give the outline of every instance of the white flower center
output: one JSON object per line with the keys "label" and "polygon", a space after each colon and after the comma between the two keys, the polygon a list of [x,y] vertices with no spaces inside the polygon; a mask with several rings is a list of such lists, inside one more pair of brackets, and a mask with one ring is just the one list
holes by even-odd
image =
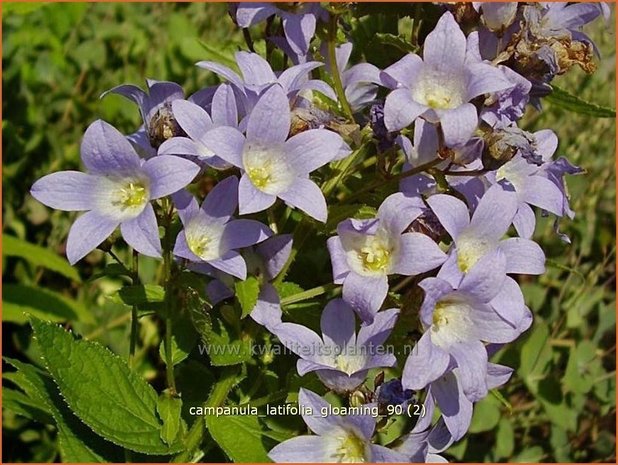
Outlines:
{"label": "white flower center", "polygon": [[465,101],[465,87],[459,76],[444,76],[433,72],[429,70],[422,75],[412,91],[412,95],[414,100],[431,108],[436,109],[452,109],[461,106]]}
{"label": "white flower center", "polygon": [[217,259],[221,257],[221,238],[224,226],[215,224],[207,224],[202,220],[198,218],[188,224],[185,229],[185,236],[188,247],[196,256],[205,261],[209,261]]}
{"label": "white flower center", "polygon": [[359,463],[366,462],[369,458],[369,449],[365,440],[352,431],[348,431],[346,435],[337,439],[337,442],[334,446],[335,449],[331,456],[334,461],[340,463]]}
{"label": "white flower center", "polygon": [[281,147],[266,147],[247,142],[244,147],[242,156],[244,168],[252,184],[259,190],[268,194],[276,195],[286,190],[292,183],[295,177],[292,169],[287,163]]}
{"label": "white flower center", "polygon": [[431,339],[433,343],[442,348],[447,348],[453,344],[470,340],[473,336],[474,332],[474,325],[470,317],[471,308],[468,302],[463,299],[452,296],[443,299],[437,302],[434,309],[433,314],[431,330]]}
{"label": "white flower center", "polygon": [[346,250],[348,259],[348,263],[352,270],[358,274],[365,276],[374,276],[388,274],[394,257],[397,252],[396,247],[384,231],[379,231],[374,235],[359,235],[347,244],[343,244]]}
{"label": "white flower center", "polygon": [[150,199],[150,190],[149,181],[146,177],[136,176],[114,177],[101,177],[93,187],[94,193],[99,211],[115,219],[122,221],[137,217],[143,210]]}
{"label": "white flower center", "polygon": [[366,356],[362,352],[363,349],[359,347],[346,348],[354,352],[350,353],[343,353],[335,356],[334,361],[335,368],[345,373],[350,376],[364,368],[366,361]]}
{"label": "white flower center", "polygon": [[484,239],[463,236],[459,238],[456,246],[457,248],[457,263],[461,272],[466,273],[487,253],[491,251],[496,245]]}

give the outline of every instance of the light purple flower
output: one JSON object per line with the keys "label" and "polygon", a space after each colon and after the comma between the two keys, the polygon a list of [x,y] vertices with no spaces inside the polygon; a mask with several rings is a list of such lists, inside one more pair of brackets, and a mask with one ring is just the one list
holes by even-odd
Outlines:
{"label": "light purple flower", "polygon": [[[453,437],[442,418],[432,427],[419,430],[417,424],[412,431],[401,438],[401,442],[394,450],[407,456],[410,463],[445,463],[447,462],[442,456],[438,455],[449,447],[454,441]],[[428,395],[426,403],[430,403],[433,411],[433,399]],[[426,413],[426,417],[431,415],[429,409]]]}
{"label": "light purple flower", "polygon": [[289,46],[294,53],[302,56],[307,54],[311,40],[314,36],[317,22],[318,19],[325,20],[328,14],[318,3],[300,3],[294,10],[290,11],[278,7],[276,3],[242,2],[238,4],[236,11],[236,21],[239,26],[243,28],[247,28],[259,23],[274,15],[280,16],[283,21],[283,29]]}
{"label": "light purple flower", "polygon": [[[512,190],[517,194],[518,206],[513,223],[520,237],[527,239],[531,238],[535,228],[536,220],[535,214],[530,205],[535,206],[558,216],[563,216],[565,202],[568,204],[563,191],[547,177],[547,171],[542,167],[530,162],[519,151],[512,159],[503,165],[494,173],[486,177],[502,186],[506,190]],[[545,130],[534,133],[533,138],[557,138],[554,132],[550,130]],[[536,150],[543,164],[543,159],[551,159],[552,153],[541,153],[538,148],[539,144],[534,143]]]}
{"label": "light purple flower", "polygon": [[[510,238],[501,240],[514,220],[518,207],[517,195],[513,192],[507,192],[497,185],[488,189],[479,202],[471,219],[467,207],[461,200],[450,195],[440,194],[429,197],[427,202],[453,240],[454,244],[449,253],[449,258],[442,268],[441,273],[460,277],[471,270],[480,259],[490,253],[500,249],[506,259],[506,273],[527,274],[541,274],[545,271],[544,264],[545,259],[542,249],[532,240],[521,238]],[[452,282],[457,282],[458,278],[445,277]]]}
{"label": "light purple flower", "polygon": [[121,133],[104,121],[98,120],[91,124],[85,132],[81,147],[81,159],[88,173],[65,171],[50,174],[38,180],[31,188],[31,195],[49,207],[67,211],[87,211],[72,225],[67,242],[67,257],[72,265],[99,245],[120,225],[123,238],[129,245],[142,254],[154,257],[161,257],[161,247],[156,217],[150,201],[169,195],[188,185],[199,172],[199,167],[190,161],[171,156],[156,157],[145,161],[139,158],[133,147]]}
{"label": "light purple flower", "polygon": [[367,220],[348,219],[340,223],[337,228],[338,236],[330,237],[327,243],[331,258],[334,280],[337,285],[343,283],[343,297],[354,309],[365,323],[371,323],[387,295],[388,289],[388,275],[395,274],[410,276],[425,272],[435,268],[444,262],[446,256],[432,239],[422,234],[414,232],[405,232],[406,228],[422,213],[424,206],[420,197],[415,198],[407,197],[400,192],[390,196],[382,203],[375,219]]}
{"label": "light purple flower", "polygon": [[292,66],[281,72],[273,71],[270,64],[258,54],[240,51],[235,54],[236,61],[241,72],[242,76],[226,66],[210,61],[197,62],[197,66],[214,72],[226,79],[236,88],[241,98],[239,102],[244,110],[243,115],[249,114],[260,97],[274,84],[280,85],[292,103],[300,96],[311,90],[317,90],[333,100],[336,100],[336,95],[330,86],[321,80],[309,79],[309,72],[324,65],[320,62],[312,61]]}
{"label": "light purple flower", "polygon": [[242,219],[233,221],[232,216],[238,204],[238,179],[234,176],[230,176],[217,184],[207,196],[200,207],[195,199],[191,198],[178,212],[184,228],[177,237],[173,253],[178,257],[197,263],[206,263],[219,270],[243,280],[247,277],[247,269],[245,261],[237,250],[266,240],[272,233],[269,228],[257,221]]}
{"label": "light purple flower", "polygon": [[518,2],[473,2],[474,8],[481,13],[481,17],[484,25],[490,30],[494,32],[501,33],[514,22],[517,14]]}
{"label": "light purple flower", "polygon": [[[147,79],[147,92],[136,86],[126,84],[115,87],[103,93],[101,98],[111,93],[120,95],[134,102],[138,105],[143,122],[143,126],[136,132],[127,137],[146,158],[156,156],[158,147],[167,139],[184,134],[175,119],[171,107],[171,101],[184,99],[184,92],[181,86],[173,82]],[[212,89],[204,89],[189,97],[190,101],[200,105],[206,102],[212,95]]]}
{"label": "light purple flower", "polygon": [[277,336],[284,346],[301,357],[297,363],[297,370],[301,376],[314,371],[327,387],[338,392],[348,392],[359,386],[365,379],[369,369],[394,366],[396,362],[395,355],[383,351],[382,345],[390,333],[396,321],[399,309],[390,309],[378,313],[371,324],[362,326],[357,335],[355,329],[356,325],[354,311],[341,299],[336,299],[329,302],[322,312],[321,319],[322,338],[311,330],[299,324],[285,322],[267,327],[271,332]]}
{"label": "light purple flower", "polygon": [[494,93],[481,109],[480,118],[493,128],[506,126],[515,122],[522,118],[525,112],[525,108],[530,99],[529,95],[532,88],[532,83],[522,76],[509,68],[505,66],[499,65],[498,69],[503,73],[505,78],[512,82],[513,86],[505,90]]}
{"label": "light purple flower", "polygon": [[238,114],[236,100],[231,86],[227,84],[221,84],[215,92],[210,106],[212,117],[203,108],[189,101],[178,99],[171,103],[171,109],[178,124],[187,136],[172,137],[164,142],[159,148],[158,154],[170,154],[188,157],[201,164],[205,164],[214,168],[222,170],[233,167],[205,146],[206,133],[213,128],[221,126],[238,127]]}
{"label": "light purple flower", "polygon": [[406,456],[383,446],[372,444],[371,440],[376,424],[376,419],[369,415],[348,415],[344,416],[328,415],[324,417],[320,414],[323,408],[327,412],[330,406],[326,401],[311,391],[301,388],[299,394],[299,404],[303,409],[303,419],[309,428],[315,435],[305,435],[296,437],[283,442],[273,448],[268,455],[274,462],[283,463],[295,462],[300,463],[365,462],[393,462],[398,463],[409,462]]}
{"label": "light purple flower", "polygon": [[420,116],[433,123],[441,122],[445,143],[450,146],[466,143],[477,126],[478,118],[476,107],[469,101],[480,95],[506,89],[512,85],[498,69],[489,64],[466,58],[466,38],[450,12],[445,12],[436,27],[427,37],[424,44],[423,60],[416,54],[409,54],[383,71],[381,77],[386,86],[395,89],[388,96],[385,103],[385,121],[387,128],[391,131],[399,130],[407,126]]}
{"label": "light purple flower", "polygon": [[448,282],[440,278],[426,278],[418,284],[426,293],[421,307],[420,316],[425,332],[406,362],[403,374],[403,380],[405,387],[418,390],[423,388],[443,375],[448,371],[453,360],[459,370],[463,392],[472,401],[478,401],[487,394],[486,374],[487,370],[487,354],[484,343],[502,343],[511,342],[519,336],[519,328],[501,317],[491,304],[494,298],[498,295],[505,280],[505,257],[499,250],[483,257],[464,277],[456,289]]}
{"label": "light purple flower", "polygon": [[321,128],[302,132],[288,139],[291,123],[289,105],[283,89],[277,85],[273,85],[260,99],[248,117],[246,138],[238,129],[227,127],[219,127],[208,132],[204,140],[208,148],[226,161],[242,169],[242,176],[239,187],[239,203],[240,215],[262,211],[273,205],[276,199],[280,198],[289,205],[298,208],[319,221],[325,222],[327,217],[327,208],[325,199],[319,187],[309,179],[309,173],[326,164],[339,155],[344,144],[343,139],[336,133]]}

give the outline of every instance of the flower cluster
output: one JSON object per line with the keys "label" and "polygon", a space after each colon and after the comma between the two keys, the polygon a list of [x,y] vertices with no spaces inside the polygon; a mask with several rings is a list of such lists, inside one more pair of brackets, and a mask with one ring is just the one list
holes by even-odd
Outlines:
{"label": "flower cluster", "polygon": [[[532,239],[538,213],[560,217],[573,217],[563,177],[582,171],[564,158],[554,158],[559,141],[550,129],[529,133],[517,125],[529,105],[539,106],[540,98],[551,90],[550,79],[577,64],[589,72],[594,68],[594,45],[580,27],[607,12],[605,4],[513,3],[474,3],[465,15],[454,5],[439,5],[441,16],[416,53],[408,53],[382,71],[368,62],[348,66],[354,45],[328,43],[316,32],[336,23],[337,13],[317,4],[285,5],[261,3],[235,3],[229,11],[239,27],[248,28],[265,21],[280,20],[282,35],[269,37],[269,47],[279,47],[294,64],[276,71],[267,60],[253,52],[237,51],[236,63],[240,73],[212,60],[196,63],[202,71],[215,73],[223,82],[187,97],[176,83],[149,80],[147,92],[128,84],[109,90],[138,104],[144,125],[127,137],[103,120],[92,123],[84,134],[80,155],[86,172],[64,171],[45,176],[32,186],[31,195],[49,207],[69,211],[86,211],[72,225],[66,247],[70,263],[77,263],[118,228],[127,244],[141,254],[157,258],[171,252],[178,267],[207,276],[206,292],[212,305],[233,298],[237,281],[258,277],[259,293],[250,317],[297,356],[297,372],[302,377],[313,371],[327,389],[363,405],[420,403],[425,413],[399,439],[385,446],[376,442],[379,419],[364,414],[332,417],[302,416],[313,434],[284,441],[269,452],[276,462],[420,462],[442,460],[438,454],[463,437],[470,426],[474,403],[508,381],[513,369],[489,362],[494,351],[518,338],[533,322],[516,277],[544,273],[545,252]],[[320,316],[321,335],[284,312],[279,286],[307,237],[319,232],[331,258],[332,276],[324,286],[334,289]],[[371,146],[379,156],[393,157],[391,178],[400,180],[398,192],[375,189],[372,182],[352,194],[345,187],[346,174],[364,169],[366,148]],[[422,334],[408,355],[381,351],[404,313],[418,314],[418,329]],[[377,208],[373,217],[345,218],[329,227],[331,207],[347,203],[352,196]],[[318,412],[328,401],[302,387],[298,396],[301,405]],[[195,186],[205,175],[218,181],[203,199],[197,199]],[[393,380],[368,383],[369,374],[388,368]],[[171,243],[167,235],[174,216],[181,220]],[[158,227],[165,226],[169,250],[163,250]],[[403,295],[423,295],[416,307]],[[379,202],[363,199],[363,192],[378,194]],[[344,130],[345,125],[356,125],[356,135]],[[284,213],[281,219],[272,218],[277,208]],[[296,229],[282,233],[295,220]]]}

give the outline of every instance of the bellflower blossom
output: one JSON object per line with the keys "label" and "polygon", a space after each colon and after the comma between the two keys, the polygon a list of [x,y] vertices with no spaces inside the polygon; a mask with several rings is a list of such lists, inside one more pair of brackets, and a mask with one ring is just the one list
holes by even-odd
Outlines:
{"label": "bellflower blossom", "polygon": [[387,97],[384,110],[386,127],[391,131],[399,130],[409,125],[420,116],[433,123],[440,122],[446,145],[451,146],[465,143],[470,138],[478,123],[477,109],[470,101],[474,98],[484,94],[506,89],[512,85],[497,68],[489,64],[466,59],[466,38],[450,12],[445,12],[434,29],[425,39],[423,55],[423,59],[414,54],[409,54],[383,71],[381,76],[385,86],[395,89]]}
{"label": "bellflower blossom", "polygon": [[300,209],[318,221],[325,222],[327,217],[327,208],[325,199],[319,187],[309,179],[309,173],[331,161],[340,154],[344,141],[338,134],[324,129],[316,129],[302,132],[288,139],[291,122],[288,100],[282,88],[275,84],[262,96],[248,117],[246,137],[237,129],[230,127],[219,127],[208,132],[204,140],[208,147],[219,156],[233,165],[241,168],[243,174],[239,186],[239,203],[240,215],[262,211],[273,205],[276,199],[280,198],[289,205]]}
{"label": "bellflower blossom", "polygon": [[197,263],[206,263],[219,270],[243,280],[246,278],[247,270],[245,261],[236,249],[246,247],[266,240],[272,233],[269,228],[257,221],[244,219],[234,220],[232,216],[238,204],[238,178],[230,176],[217,184],[207,196],[200,207],[194,198],[189,199],[178,212],[184,228],[178,235],[173,252],[178,257]]}
{"label": "bellflower blossom", "polygon": [[161,257],[161,246],[156,216],[150,201],[170,195],[188,185],[199,172],[199,167],[190,161],[174,156],[155,157],[145,161],[140,158],[131,144],[118,130],[101,119],[91,124],[85,132],[81,146],[81,158],[87,172],[65,171],[50,174],[36,181],[31,189],[31,194],[42,203],[50,207],[67,211],[86,211],[71,227],[67,242],[67,257],[72,265],[99,245],[119,226],[123,237],[129,245],[142,254],[153,257]]}
{"label": "bellflower blossom", "polygon": [[448,370],[452,358],[460,371],[460,381],[464,392],[471,401],[478,401],[487,394],[486,374],[487,370],[487,352],[483,343],[504,343],[513,341],[521,334],[517,328],[499,315],[490,303],[499,293],[505,278],[505,257],[499,250],[484,257],[465,275],[457,289],[448,282],[440,278],[426,278],[418,284],[426,292],[420,313],[421,321],[426,331],[418,342],[416,349],[409,357],[404,368],[404,386],[414,389],[421,389],[444,374]]}
{"label": "bellflower blossom", "polygon": [[176,100],[171,103],[171,108],[177,122],[187,137],[178,136],[166,140],[159,148],[158,154],[170,154],[187,157],[201,164],[205,164],[216,169],[228,169],[233,166],[223,160],[205,146],[206,133],[213,128],[221,126],[238,127],[238,115],[236,101],[232,87],[226,84],[222,84],[218,87],[213,96],[211,106],[211,116],[201,107],[189,101],[181,100]]}
{"label": "bellflower blossom", "polygon": [[[101,99],[109,94],[118,94],[134,102],[138,105],[143,122],[143,126],[137,131],[128,137],[138,151],[148,158],[156,155],[159,147],[164,141],[172,137],[184,135],[173,114],[171,107],[171,102],[184,99],[184,91],[181,86],[173,82],[147,79],[147,92],[134,85],[126,84],[117,86],[103,93]],[[214,90],[207,88],[190,95],[189,100],[201,106],[209,101]]]}
{"label": "bellflower blossom", "polygon": [[235,54],[236,62],[241,71],[242,77],[228,67],[212,61],[198,61],[197,66],[214,72],[226,79],[238,90],[241,97],[240,102],[244,109],[243,115],[250,113],[253,107],[262,95],[274,84],[280,85],[293,103],[299,97],[311,90],[317,90],[331,99],[336,101],[336,95],[330,86],[323,81],[308,78],[309,72],[323,65],[323,63],[312,61],[290,67],[280,73],[273,71],[270,64],[258,54],[240,51]]}
{"label": "bellflower blossom", "polygon": [[348,219],[340,223],[337,228],[338,235],[328,239],[327,245],[330,253],[333,270],[334,282],[343,285],[343,297],[354,309],[365,323],[371,323],[387,295],[388,289],[388,275],[395,274],[410,276],[425,272],[435,268],[443,263],[446,257],[435,242],[424,234],[404,231],[422,212],[423,204],[421,198],[411,198],[398,193],[390,196],[382,203],[375,219],[365,220]]}
{"label": "bellflower blossom", "polygon": [[406,455],[372,443],[371,438],[375,431],[376,419],[369,415],[351,415],[341,416],[335,415],[321,416],[322,409],[329,410],[329,404],[323,399],[307,389],[301,388],[299,394],[299,403],[303,410],[303,419],[309,428],[316,436],[310,435],[299,436],[285,441],[274,447],[268,454],[273,461],[278,463],[301,462],[307,463],[360,462],[386,462],[397,463],[408,462]]}
{"label": "bellflower blossom", "polygon": [[480,200],[471,219],[468,212],[468,207],[460,200],[450,195],[440,194],[429,197],[427,202],[453,240],[454,245],[449,252],[449,258],[442,268],[440,273],[453,274],[460,277],[469,271],[483,256],[496,250],[500,250],[506,258],[506,273],[531,274],[541,274],[545,271],[544,263],[545,259],[542,249],[532,240],[521,238],[510,238],[501,240],[514,220],[518,206],[517,195],[513,192],[507,192],[497,185],[489,188]]}
{"label": "bellflower blossom", "polygon": [[357,335],[355,331],[355,320],[354,311],[341,299],[336,299],[329,302],[322,312],[321,323],[322,337],[302,325],[284,322],[276,325],[270,325],[269,330],[279,338],[283,345],[301,357],[297,362],[297,371],[302,376],[314,370],[325,386],[338,392],[349,392],[364,382],[369,369],[394,366],[396,362],[395,355],[388,353],[383,353],[379,349],[387,338],[396,322],[399,310],[391,309],[380,312],[371,324],[362,326]]}
{"label": "bellflower blossom", "polygon": [[283,6],[286,4],[251,2],[242,2],[237,5],[235,15],[236,21],[239,26],[243,28],[247,28],[259,23],[274,15],[280,16],[283,21],[283,27],[288,46],[297,55],[302,56],[307,55],[310,43],[315,33],[316,25],[318,20],[326,20],[328,16],[327,11],[318,3],[301,3],[289,10]]}

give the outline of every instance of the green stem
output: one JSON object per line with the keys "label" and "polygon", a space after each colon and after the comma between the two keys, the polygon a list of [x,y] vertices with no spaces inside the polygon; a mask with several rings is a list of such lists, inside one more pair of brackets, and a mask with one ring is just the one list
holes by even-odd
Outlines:
{"label": "green stem", "polygon": [[274,233],[274,234],[278,234],[278,228],[276,219],[274,213],[274,205],[267,209],[267,219],[268,217],[269,226]]}
{"label": "green stem", "polygon": [[[131,319],[130,342],[128,364],[130,368],[134,368],[135,360],[135,352],[137,344],[138,328],[138,314],[137,305],[133,305],[131,311]],[[133,259],[132,272],[132,277],[133,285],[139,285],[139,264],[137,251],[133,250],[132,255]]]}
{"label": "green stem", "polygon": [[328,28],[328,44],[329,63],[335,91],[343,110],[350,121],[353,122],[354,118],[352,110],[346,97],[336,60],[336,39],[337,33],[338,15],[332,14],[330,16]]}
{"label": "green stem", "polygon": [[299,302],[318,296],[322,295],[328,292],[337,288],[337,285],[331,283],[325,285],[319,286],[293,295],[282,299],[281,302],[281,306],[284,306]]}
{"label": "green stem", "polygon": [[172,295],[173,291],[172,278],[172,256],[170,232],[172,213],[172,208],[168,199],[164,199],[163,207],[165,220],[164,225],[165,229],[163,257],[163,279],[165,290],[164,307],[165,325],[164,348],[166,371],[166,379],[167,385],[172,396],[176,395],[176,388],[173,359],[172,345],[173,323],[172,318],[173,314],[172,303]]}
{"label": "green stem", "polygon": [[[203,407],[217,407],[222,405],[225,401],[230,391],[237,383],[238,366],[231,366],[224,369],[220,379],[214,386],[208,399],[205,403]],[[187,462],[191,459],[195,452],[199,447],[203,439],[206,427],[206,423],[204,419],[198,418],[193,424],[187,435],[185,442],[185,450],[173,459],[173,463],[180,463]]]}

